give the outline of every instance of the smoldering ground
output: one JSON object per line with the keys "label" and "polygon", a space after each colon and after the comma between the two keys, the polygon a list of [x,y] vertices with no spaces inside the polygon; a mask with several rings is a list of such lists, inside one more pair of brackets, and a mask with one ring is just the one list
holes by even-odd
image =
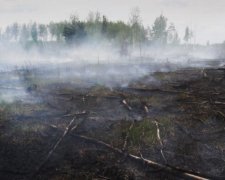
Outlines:
{"label": "smoldering ground", "polygon": [[[224,115],[224,79],[223,60],[208,52],[201,51],[201,58],[194,55],[193,51],[187,51],[186,47],[178,48],[154,48],[136,49],[128,56],[121,56],[118,48],[109,48],[101,46],[91,46],[69,47],[54,45],[43,48],[33,46],[28,49],[18,46],[5,45],[1,47],[2,70],[1,74],[1,97],[7,104],[1,105],[0,114],[0,143],[1,147],[0,156],[0,178],[5,179],[83,179],[87,178],[122,179],[163,179],[167,178],[180,179],[180,174],[194,173],[202,177],[219,178],[224,179],[224,154],[222,150],[224,146]],[[161,165],[170,164],[165,168],[153,168],[142,161],[143,157]],[[170,172],[171,166],[180,168],[186,173],[174,173],[175,168]],[[139,157],[139,162],[129,157]]]}
{"label": "smoldering ground", "polygon": [[[90,87],[96,85],[106,86],[110,88],[119,87],[126,87],[132,82],[155,72],[163,72],[172,71],[183,68],[194,67],[198,67],[202,68],[215,66],[224,66],[223,61],[221,61],[220,49],[205,47],[198,47],[190,49],[190,47],[182,46],[157,47],[153,46],[146,46],[141,49],[129,47],[127,55],[121,55],[120,48],[115,46],[113,47],[105,42],[85,43],[79,46],[70,46],[63,44],[43,44],[27,46],[18,43],[0,42],[0,58],[1,82],[1,98],[5,101],[11,102],[16,99],[20,98],[28,97],[27,89],[29,88],[29,85],[23,82],[23,78],[19,72],[26,71],[32,74],[32,79],[36,83],[45,81],[45,83],[50,82],[72,83],[78,87]],[[158,83],[153,77],[148,80],[154,83]]]}

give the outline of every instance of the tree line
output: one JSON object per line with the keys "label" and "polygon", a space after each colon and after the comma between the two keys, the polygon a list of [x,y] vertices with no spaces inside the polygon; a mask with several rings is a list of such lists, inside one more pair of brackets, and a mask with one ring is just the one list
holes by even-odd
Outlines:
{"label": "tree line", "polygon": [[[64,21],[60,22],[51,22],[48,24],[39,24],[35,22],[27,24],[21,24],[15,23],[6,27],[4,31],[0,31],[0,39],[5,41],[26,42],[46,42],[50,41],[61,42],[65,42],[71,44],[79,45],[86,41],[95,43],[106,42],[112,44],[117,44],[121,47],[121,51],[123,51],[126,53],[127,46],[135,47],[139,47],[140,49],[147,44],[162,45],[171,44],[176,45],[180,43],[180,38],[175,27],[174,23],[168,23],[168,19],[162,14],[156,18],[152,26],[150,27],[144,27],[141,18],[139,9],[136,8],[131,11],[129,22],[117,21],[115,22],[110,20],[104,15],[102,15],[98,12],[90,12],[86,20],[84,21],[80,20],[77,15],[72,15],[69,20]],[[185,30],[185,35],[183,39],[188,44],[193,36],[193,33],[188,26]]]}
{"label": "tree line", "polygon": [[62,22],[56,23],[52,22],[48,24],[39,24],[35,22],[33,23],[25,24],[21,24],[15,23],[6,27],[4,31],[2,30],[0,30],[0,40],[6,41],[19,42],[26,42],[31,41],[36,42],[41,41],[45,42],[46,41],[63,41],[63,37],[62,34],[64,27],[64,22]]}

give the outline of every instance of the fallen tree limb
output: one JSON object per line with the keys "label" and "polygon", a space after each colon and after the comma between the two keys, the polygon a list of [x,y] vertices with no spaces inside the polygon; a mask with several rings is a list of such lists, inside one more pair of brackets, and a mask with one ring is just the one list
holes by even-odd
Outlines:
{"label": "fallen tree limb", "polygon": [[213,179],[223,180],[225,177],[221,177],[211,176],[207,174],[203,174],[196,172],[191,171],[182,169],[178,167],[174,167],[167,164],[161,164],[138,156],[123,152],[124,151],[120,149],[112,146],[111,145],[99,140],[81,135],[73,134],[70,135],[73,137],[75,137],[85,141],[91,142],[91,143],[102,146],[114,152],[115,153],[125,156],[131,160],[146,166],[150,168],[157,169],[161,169],[161,170],[171,174],[175,174],[177,176],[182,177],[186,179],[200,180]]}
{"label": "fallen tree limb", "polygon": [[214,110],[214,112],[220,114],[224,119],[225,117],[224,113],[221,113],[223,112],[216,110],[218,111]]}
{"label": "fallen tree limb", "polygon": [[156,126],[157,130],[157,136],[159,143],[160,141],[160,145],[161,147],[160,152],[166,164],[167,162],[167,160],[164,154],[163,149],[163,145],[160,134],[159,123],[155,120],[154,122]]}
{"label": "fallen tree limb", "polygon": [[146,113],[149,113],[149,109],[145,104],[144,109]]}
{"label": "fallen tree limb", "polygon": [[127,150],[127,143],[129,136],[130,132],[134,125],[134,121],[133,121],[128,130],[125,138],[123,147],[123,151]]}
{"label": "fallen tree limb", "polygon": [[223,102],[215,101],[214,104],[219,105],[225,105],[225,103]]}
{"label": "fallen tree limb", "polygon": [[125,99],[121,102],[127,107],[127,109],[131,111],[132,109],[127,103]]}
{"label": "fallen tree limb", "polygon": [[71,116],[84,115],[88,113],[85,111],[81,111],[83,112],[78,112],[70,114],[67,114],[62,117],[70,117]]}
{"label": "fallen tree limb", "polygon": [[33,176],[32,177],[35,175],[39,173],[39,172],[42,168],[47,162],[60,143],[61,143],[64,138],[68,133],[71,128],[74,121],[75,121],[75,116],[69,123],[65,129],[64,133],[62,135],[56,142],[53,147],[48,153],[46,157],[40,164],[36,169],[35,173],[31,175]]}

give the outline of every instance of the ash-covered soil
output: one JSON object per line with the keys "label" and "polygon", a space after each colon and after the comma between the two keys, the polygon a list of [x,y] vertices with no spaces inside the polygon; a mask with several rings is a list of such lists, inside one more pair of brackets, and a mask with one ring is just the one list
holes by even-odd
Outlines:
{"label": "ash-covered soil", "polygon": [[[203,69],[191,68],[178,70],[173,72],[157,72],[134,81],[126,87],[110,88],[98,85],[85,88],[79,87],[72,83],[54,82],[43,83],[43,79],[37,79],[29,73],[23,73],[23,82],[27,85],[26,90],[32,98],[39,99],[35,101],[19,101],[1,104],[0,133],[0,178],[5,180],[30,179],[139,179],[194,179],[198,176],[213,179],[225,179],[225,68],[209,68]],[[158,164],[147,163],[147,159]],[[187,173],[197,175],[191,177]]]}

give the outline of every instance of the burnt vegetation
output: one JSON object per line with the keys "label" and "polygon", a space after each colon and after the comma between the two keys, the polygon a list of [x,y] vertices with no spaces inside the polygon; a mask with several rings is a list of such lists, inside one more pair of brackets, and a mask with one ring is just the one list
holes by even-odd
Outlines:
{"label": "burnt vegetation", "polygon": [[[196,35],[190,28],[186,26],[183,45],[173,23],[168,24],[167,18],[163,15],[158,16],[151,27],[143,27],[139,9],[135,8],[131,13],[129,22],[118,21],[114,22],[98,12],[89,14],[86,20],[79,19],[77,15],[72,15],[70,19],[62,22],[52,22],[48,24],[40,24],[36,23],[22,24],[15,23],[0,31],[0,38],[1,52],[5,61],[9,60],[9,64],[2,65],[0,75],[0,179],[8,180],[33,179],[67,180],[72,179],[102,179],[129,180],[138,179],[225,179],[225,76],[224,43],[204,46],[193,43]],[[209,53],[218,54],[209,59],[197,58],[203,54],[208,57]],[[23,67],[23,61],[31,58]],[[35,62],[46,57],[46,61]],[[10,60],[18,55],[10,65]]]}
{"label": "burnt vegetation", "polygon": [[[99,85],[79,89],[76,84],[56,82],[51,83],[34,74],[22,71],[20,73],[25,84],[29,87],[28,92],[41,100],[37,103],[26,103],[21,101],[11,104],[8,109],[4,104],[1,104],[0,132],[0,142],[1,146],[0,157],[0,178],[5,179],[150,179],[205,179],[224,179],[225,175],[224,166],[225,162],[224,151],[225,120],[224,101],[225,97],[224,84],[225,69],[221,68],[196,69],[192,68],[168,72],[159,72],[144,77],[131,83],[128,87],[121,88],[117,87],[111,88]],[[146,83],[153,76],[160,84]]]}

